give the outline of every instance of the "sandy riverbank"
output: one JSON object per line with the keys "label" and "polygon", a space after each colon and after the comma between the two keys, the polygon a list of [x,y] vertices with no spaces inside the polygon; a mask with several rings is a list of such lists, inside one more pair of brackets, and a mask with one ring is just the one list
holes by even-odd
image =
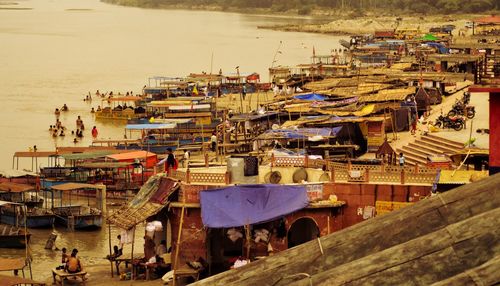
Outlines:
{"label": "sandy riverbank", "polygon": [[340,18],[327,23],[321,24],[285,25],[259,26],[262,29],[269,29],[283,31],[318,33],[337,35],[369,34],[379,30],[388,30],[398,28],[410,28],[419,29],[423,32],[427,31],[432,27],[443,25],[455,25],[457,30],[454,31],[458,34],[458,29],[463,29],[467,34],[472,32],[465,29],[465,23],[479,16],[477,15],[434,15],[432,16],[401,16],[401,21],[396,21],[397,16],[389,16],[379,17],[373,16],[354,18]]}

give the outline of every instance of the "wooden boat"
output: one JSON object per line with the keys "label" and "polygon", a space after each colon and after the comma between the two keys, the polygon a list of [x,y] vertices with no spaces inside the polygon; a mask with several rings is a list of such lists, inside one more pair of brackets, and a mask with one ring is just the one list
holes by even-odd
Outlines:
{"label": "wooden boat", "polygon": [[[77,183],[65,183],[58,185],[52,186],[51,190],[59,192],[60,204],[61,205],[52,207],[53,211],[56,216],[55,224],[64,226],[74,230],[100,228],[102,225],[102,211],[105,207],[106,201],[106,187],[103,185],[97,185]],[[72,203],[76,200],[78,204],[79,202],[77,195],[78,191],[95,190],[95,200],[91,203],[90,197],[86,199],[88,205],[74,204]],[[68,204],[64,204],[67,200]]]}
{"label": "wooden boat", "polygon": [[0,248],[26,248],[29,242],[30,235],[26,227],[20,229],[18,222],[26,220],[26,216],[22,215],[27,212],[25,206],[21,204],[7,201],[0,201],[0,206],[6,206],[10,205],[17,209],[18,216],[16,216],[16,224],[15,226],[3,224],[0,224]]}
{"label": "wooden boat", "polygon": [[24,226],[25,222],[28,228],[47,228],[53,226],[55,217],[51,210],[44,209],[43,206],[44,199],[40,197],[34,186],[25,184],[6,182],[2,182],[0,185],[0,199],[6,201],[23,204],[26,206],[27,213],[26,214],[26,220],[18,220],[19,214],[19,209],[16,204],[8,204],[0,206],[0,223],[11,225]]}
{"label": "wooden boat", "polygon": [[31,235],[30,233],[26,233],[24,229],[12,225],[0,224],[0,248],[26,248],[26,242],[30,243],[29,242]]}
{"label": "wooden boat", "polygon": [[[113,108],[111,107],[106,107],[101,110],[97,110],[95,113],[96,120],[130,120],[136,118],[140,118],[145,116],[145,109],[139,106],[134,108],[133,106],[126,106],[125,102],[131,102],[137,106],[139,101],[143,100],[141,97],[133,96],[124,96],[113,98],[103,99],[103,101],[107,101],[108,103],[113,104]],[[123,108],[119,103],[124,103]]]}

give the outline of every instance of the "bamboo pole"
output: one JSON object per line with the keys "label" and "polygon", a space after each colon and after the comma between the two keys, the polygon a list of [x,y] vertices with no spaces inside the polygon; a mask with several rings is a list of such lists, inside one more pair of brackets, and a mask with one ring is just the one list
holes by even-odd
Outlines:
{"label": "bamboo pole", "polygon": [[[112,279],[114,277],[113,268],[113,263],[111,259],[112,255],[111,237],[111,225],[112,224],[108,223],[108,234],[109,250],[110,260],[109,258],[111,270],[111,275]],[[109,217],[108,213],[107,216],[108,217]]]}
{"label": "bamboo pole", "polygon": [[132,267],[131,276],[131,280],[134,280],[134,251],[135,235],[135,227],[134,225],[132,237],[131,255],[131,263]]}
{"label": "bamboo pole", "polygon": [[176,281],[175,270],[179,269],[178,268],[178,262],[179,250],[180,242],[182,231],[183,223],[184,219],[185,205],[185,196],[183,199],[183,204],[181,210],[181,215],[178,232],[176,244],[175,256],[174,261],[174,273],[173,286],[177,285],[176,284]]}
{"label": "bamboo pole", "polygon": [[245,224],[246,240],[246,244],[247,248],[246,259],[249,260],[250,256],[250,250],[251,246],[250,243],[251,239],[250,232],[250,226],[248,223],[246,226]]}

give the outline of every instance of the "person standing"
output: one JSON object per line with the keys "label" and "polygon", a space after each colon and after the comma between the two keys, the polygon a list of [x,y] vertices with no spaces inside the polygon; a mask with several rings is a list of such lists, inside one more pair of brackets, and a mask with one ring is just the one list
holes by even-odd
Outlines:
{"label": "person standing", "polygon": [[170,173],[170,170],[171,168],[176,169],[176,161],[171,148],[167,148],[167,151],[166,156],[164,159],[157,163],[157,166],[165,165],[165,172]]}
{"label": "person standing", "polygon": [[246,95],[247,91],[247,88],[245,84],[244,84],[242,88],[242,100],[245,100]]}
{"label": "person standing", "polygon": [[91,132],[93,139],[96,139],[98,135],[98,131],[96,127],[97,126],[93,126],[93,128]]}
{"label": "person standing", "polygon": [[214,132],[213,132],[210,140],[211,142],[211,149],[214,153],[216,151],[217,139],[216,133]]}
{"label": "person standing", "polygon": [[81,129],[81,127],[83,124],[83,122],[80,116],[78,116],[76,121],[76,125],[77,129]]}
{"label": "person standing", "polygon": [[404,153],[400,153],[399,161],[399,165],[402,167],[404,167],[405,162],[405,158],[403,154]]}

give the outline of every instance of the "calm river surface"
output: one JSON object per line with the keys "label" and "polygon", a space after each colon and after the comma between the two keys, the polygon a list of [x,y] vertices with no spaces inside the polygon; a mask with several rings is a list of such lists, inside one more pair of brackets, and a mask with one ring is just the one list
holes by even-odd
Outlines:
{"label": "calm river surface", "polygon": [[[214,12],[171,10],[156,10],[122,7],[105,4],[95,0],[25,0],[14,6],[11,1],[0,2],[0,26],[0,96],[2,110],[0,114],[0,169],[12,169],[12,156],[15,151],[27,151],[30,146],[37,145],[38,150],[53,150],[57,146],[74,146],[72,136],[52,139],[48,131],[49,125],[55,123],[54,108],[60,108],[65,102],[71,111],[61,115],[61,122],[70,130],[75,129],[76,116],[81,115],[87,128],[84,140],[75,145],[86,146],[90,143],[90,128],[96,124],[102,138],[123,138],[123,127],[114,123],[94,123],[89,110],[102,104],[96,98],[91,104],[82,100],[89,91],[139,92],[150,76],[183,76],[193,72],[210,72],[212,53],[213,57],[213,72],[235,72],[235,67],[239,66],[241,72],[258,72],[265,81],[268,77],[268,71],[279,44],[283,42],[275,65],[291,65],[308,62],[314,45],[317,54],[328,54],[331,49],[339,48],[339,38],[325,35],[274,31],[256,29],[257,25],[305,22],[313,20]],[[77,247],[87,264],[99,260],[108,252],[106,230],[70,233],[60,229],[57,246],[70,248]],[[47,270],[58,263],[60,253],[42,250],[50,230],[33,230],[34,278],[43,279],[49,275]],[[1,249],[0,256],[13,256],[23,252]],[[20,160],[21,167],[31,169],[31,159]],[[11,7],[26,7],[32,10],[19,10],[5,9]],[[39,160],[39,165],[45,164],[46,160]]]}

